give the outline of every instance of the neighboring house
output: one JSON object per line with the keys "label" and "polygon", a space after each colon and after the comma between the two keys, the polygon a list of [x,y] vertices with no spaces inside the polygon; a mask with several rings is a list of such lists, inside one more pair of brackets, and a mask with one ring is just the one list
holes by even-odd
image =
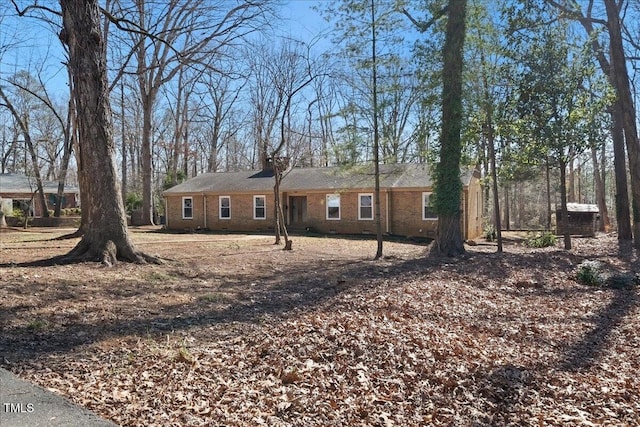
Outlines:
{"label": "neighboring house", "polygon": [[[0,208],[8,215],[12,214],[13,209],[22,209],[25,205],[31,203],[31,216],[42,217],[43,209],[38,198],[35,194],[37,190],[37,186],[34,178],[19,174],[0,174]],[[62,208],[73,208],[78,207],[79,197],[79,188],[65,185],[62,201]],[[54,209],[57,199],[58,183],[51,181],[43,181],[43,188],[49,209]]]}
{"label": "neighboring house", "polygon": [[567,221],[562,221],[562,216],[560,207],[556,211],[556,220],[557,228],[556,233],[561,236],[567,230],[570,235],[587,236],[591,237],[595,236],[598,227],[599,215],[599,209],[597,205],[591,204],[567,203],[567,210],[568,216]]}
{"label": "neighboring house", "polygon": [[[252,232],[274,230],[274,182],[273,171],[242,171],[203,174],[164,191],[166,227],[170,229],[183,230],[207,229],[221,231]],[[320,168],[293,168],[281,181],[281,198],[286,222],[290,230],[309,230],[322,233],[351,234],[376,234],[373,166],[365,167],[345,167]],[[384,234],[417,237],[435,237],[437,218],[429,206],[432,183],[426,164],[380,164],[380,214]],[[463,191],[461,199],[462,222],[461,227],[465,239],[473,239],[482,233],[482,196],[478,171],[468,170],[462,173]]]}

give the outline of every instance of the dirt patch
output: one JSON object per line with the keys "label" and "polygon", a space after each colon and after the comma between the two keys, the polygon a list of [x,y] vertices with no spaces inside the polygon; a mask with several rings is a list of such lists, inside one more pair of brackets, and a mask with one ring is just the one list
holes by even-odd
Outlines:
{"label": "dirt patch", "polygon": [[165,234],[146,228],[131,230],[134,243],[168,260],[164,265],[117,264],[113,269],[90,264],[24,268],[19,264],[62,254],[71,249],[78,240],[50,240],[70,230],[4,230],[0,236],[0,355],[5,367],[123,425],[509,425],[639,425],[640,313],[637,288],[611,289],[584,287],[574,280],[577,266],[585,259],[596,259],[616,271],[640,271],[636,255],[628,248],[620,249],[614,235],[574,240],[575,249],[567,253],[558,247],[534,250],[510,243],[499,256],[492,245],[469,246],[467,257],[435,261],[424,259],[425,245],[386,241],[384,260],[373,261],[377,245],[371,240],[294,236],[294,252],[281,251],[270,236],[195,234]]}

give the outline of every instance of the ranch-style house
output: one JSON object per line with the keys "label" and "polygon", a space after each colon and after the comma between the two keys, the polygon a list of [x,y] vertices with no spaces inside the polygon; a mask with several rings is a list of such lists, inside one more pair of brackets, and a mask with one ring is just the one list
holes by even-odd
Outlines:
{"label": "ranch-style house", "polygon": [[[274,229],[274,174],[272,170],[207,173],[192,178],[163,192],[165,207],[165,227],[175,230],[190,230],[203,229],[234,232],[262,232]],[[373,165],[365,166],[315,168],[293,168],[282,179],[280,193],[281,201],[288,228],[294,231],[310,230],[318,233],[337,234],[376,234]],[[432,193],[432,183],[427,164],[380,164],[380,214],[384,234],[412,237],[435,237],[437,217],[430,207],[429,199]],[[465,239],[473,239],[482,233],[482,195],[478,170],[468,169],[461,172],[463,191],[460,204],[462,214],[461,227]]]}

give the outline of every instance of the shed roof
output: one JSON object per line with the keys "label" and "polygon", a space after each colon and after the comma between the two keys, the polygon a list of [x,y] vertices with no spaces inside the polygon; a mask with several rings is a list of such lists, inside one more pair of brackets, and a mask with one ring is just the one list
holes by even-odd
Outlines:
{"label": "shed roof", "polygon": [[[281,191],[302,191],[325,190],[339,191],[353,189],[372,189],[374,185],[374,169],[372,164],[364,166],[315,168],[294,168],[282,179]],[[273,190],[274,180],[272,171],[250,171],[207,173],[192,178],[165,191],[163,195],[199,193],[268,192]],[[400,188],[428,188],[433,185],[427,164],[386,164],[380,165],[380,185],[381,189]],[[474,169],[465,169],[461,177],[464,186],[468,185],[474,173]]]}
{"label": "shed roof", "polygon": [[598,213],[599,209],[597,205],[593,204],[568,203],[567,204],[567,211],[569,212],[594,213]]}
{"label": "shed roof", "polygon": [[[26,194],[35,192],[37,187],[35,180],[35,178],[26,176],[21,174],[5,173],[0,175],[0,193],[5,194],[10,194],[15,193]],[[42,181],[44,193],[57,193],[58,185],[58,181]],[[76,193],[79,191],[77,187],[73,186],[65,186],[65,193]]]}

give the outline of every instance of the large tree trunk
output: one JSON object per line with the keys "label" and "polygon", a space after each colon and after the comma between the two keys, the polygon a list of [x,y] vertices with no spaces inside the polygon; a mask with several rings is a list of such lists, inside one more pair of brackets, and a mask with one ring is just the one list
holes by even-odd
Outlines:
{"label": "large tree trunk", "polygon": [[[503,252],[502,229],[501,231],[502,226],[500,218],[500,209],[498,187],[496,164],[495,143],[494,132],[492,118],[492,108],[489,108],[487,116],[487,122],[486,126],[487,130],[487,142],[488,146],[491,169],[493,203],[493,207],[497,245],[497,250],[500,254]],[[488,99],[487,95],[484,99]]]}
{"label": "large tree trunk", "polygon": [[[54,212],[54,217],[61,217],[62,202],[67,174],[72,152],[73,152],[74,140],[76,134],[75,129],[76,125],[75,114],[76,110],[74,105],[71,90],[70,93],[71,97],[69,100],[68,105],[69,111],[68,109],[66,128],[64,134],[64,148],[61,166],[61,171],[58,178],[57,201]],[[71,80],[71,75],[68,76]]]}
{"label": "large tree trunk", "polygon": [[[623,109],[619,95],[611,111],[612,123],[612,139],[614,151],[614,162],[616,194],[616,217],[618,228],[618,240],[632,240],[628,192],[627,186],[623,122]],[[577,19],[590,37],[595,57],[604,73],[608,76],[611,85],[615,88],[618,96],[616,73],[605,55],[604,50],[595,34],[595,30],[593,26],[593,20],[586,15]],[[610,35],[620,29],[618,11],[613,1],[606,0],[607,12],[608,17],[614,21],[613,25],[609,29]],[[617,51],[617,57],[621,52],[624,56],[623,51]]]}
{"label": "large tree trunk", "polygon": [[77,110],[79,149],[79,160],[81,172],[81,194],[83,202],[83,216],[86,215],[86,223],[82,239],[63,261],[92,260],[100,261],[107,265],[113,265],[118,259],[137,262],[158,261],[137,251],[131,241],[127,231],[125,213],[122,201],[115,164],[115,151],[106,73],[106,59],[104,55],[104,41],[100,28],[100,12],[97,0],[60,0],[63,19],[63,29],[60,35],[61,40],[69,46],[69,65],[73,79],[73,93]]}
{"label": "large tree trunk", "polygon": [[434,185],[435,207],[438,214],[438,223],[436,235],[436,244],[437,254],[449,256],[457,256],[465,252],[461,227],[460,201],[462,192],[462,184],[459,177],[461,153],[462,93],[463,50],[465,37],[466,0],[449,0],[448,17],[443,54],[443,69],[442,124],[440,158],[436,170]]}
{"label": "large tree trunk", "polygon": [[566,250],[570,250],[572,247],[571,237],[569,227],[569,218],[567,206],[567,180],[566,173],[567,165],[565,161],[561,160],[560,163],[560,187],[561,209],[561,218],[559,222],[563,229],[564,247]]}
{"label": "large tree trunk", "polygon": [[632,236],[628,190],[628,185],[626,164],[625,157],[624,134],[621,115],[622,115],[620,102],[616,101],[613,106],[611,115],[612,119],[612,142],[614,154],[614,164],[615,186],[616,190],[615,195],[615,206],[618,236],[618,240],[631,240]]}
{"label": "large tree trunk", "polygon": [[631,182],[632,202],[633,236],[635,248],[640,248],[640,147],[636,125],[635,106],[632,97],[626,65],[626,58],[622,38],[619,11],[615,0],[605,0],[604,3],[606,8],[608,29],[610,39],[611,61],[611,77],[620,106],[617,112],[621,113],[628,158]]}
{"label": "large tree trunk", "polygon": [[151,144],[152,122],[152,112],[153,102],[149,100],[152,95],[143,95],[143,127],[142,136],[141,159],[142,181],[142,225],[153,225],[153,198],[152,175],[152,161]]}
{"label": "large tree trunk", "polygon": [[595,191],[596,195],[596,201],[600,215],[598,231],[607,231],[610,226],[610,222],[605,197],[605,185],[600,170],[597,154],[597,148],[591,147],[592,163],[594,170]]}

